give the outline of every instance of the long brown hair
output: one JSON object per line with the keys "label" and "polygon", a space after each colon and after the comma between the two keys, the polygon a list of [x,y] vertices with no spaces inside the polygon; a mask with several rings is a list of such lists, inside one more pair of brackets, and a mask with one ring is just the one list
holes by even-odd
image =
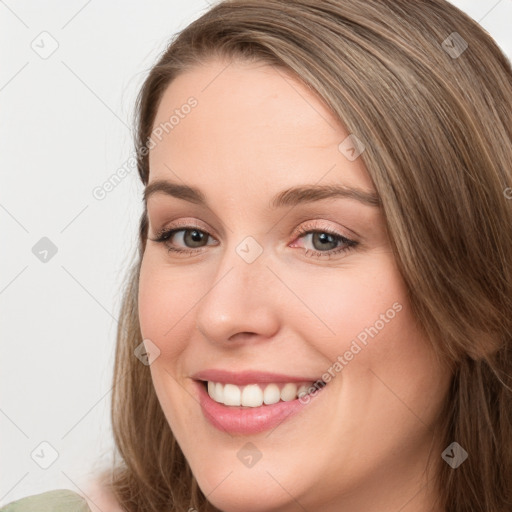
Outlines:
{"label": "long brown hair", "polygon": [[[453,379],[438,426],[446,447],[456,440],[470,455],[456,470],[444,463],[437,478],[441,509],[451,512],[512,511],[512,188],[512,66],[492,38],[475,21],[445,0],[234,0],[219,3],[175,36],[148,75],[136,100],[136,143],[139,176],[145,185],[149,176],[148,153],[157,107],[167,86],[181,73],[213,57],[260,61],[292,73],[323,100],[344,125],[366,145],[361,155],[380,198],[396,261],[409,293],[412,311],[441,359],[453,367]],[[108,483],[120,503],[128,512],[201,511],[215,510],[202,493],[166,421],[152,385],[150,370],[133,355],[141,340],[137,300],[139,270],[147,236],[146,210],[140,219],[139,246],[128,279],[118,327],[112,406],[112,424],[117,453]]]}

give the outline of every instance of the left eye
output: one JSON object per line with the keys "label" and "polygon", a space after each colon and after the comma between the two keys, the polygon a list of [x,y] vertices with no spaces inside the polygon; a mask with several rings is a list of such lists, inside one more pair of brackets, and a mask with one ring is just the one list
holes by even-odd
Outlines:
{"label": "left eye", "polygon": [[318,250],[322,253],[324,249],[329,250],[329,245],[333,245],[332,249],[336,248],[340,237],[326,232],[320,231],[309,231],[299,237],[299,238],[305,239],[308,237],[314,248],[314,250]]}
{"label": "left eye", "polygon": [[[201,230],[195,227],[190,226],[161,231],[155,239],[150,238],[152,241],[165,244],[169,252],[193,254],[206,245],[209,235],[206,231]],[[311,235],[311,240],[315,248],[305,250],[305,255],[318,257],[325,256],[329,257],[340,252],[349,250],[359,244],[358,242],[349,239],[338,233],[332,232],[328,230],[303,230],[297,235],[297,239],[305,238]],[[180,233],[181,243],[185,245],[185,248],[178,247],[171,241]],[[330,245],[335,247],[329,248]],[[316,248],[320,246],[320,250]]]}
{"label": "left eye", "polygon": [[[303,230],[299,233],[298,238],[305,238],[311,236],[311,241],[313,246],[313,250],[307,249],[305,251],[305,255],[308,256],[322,257],[323,256],[330,257],[341,252],[347,251],[352,248],[358,245],[358,242],[349,239],[338,233],[323,229],[319,229],[315,230]],[[329,248],[330,244],[334,247]]]}

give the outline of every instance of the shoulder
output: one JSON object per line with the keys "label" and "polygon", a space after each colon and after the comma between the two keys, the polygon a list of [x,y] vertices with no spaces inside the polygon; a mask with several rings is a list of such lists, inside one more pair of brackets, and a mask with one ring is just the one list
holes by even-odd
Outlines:
{"label": "shoulder", "polygon": [[75,492],[67,489],[57,489],[33,495],[28,496],[9,503],[1,508],[0,512],[92,512],[84,498]]}

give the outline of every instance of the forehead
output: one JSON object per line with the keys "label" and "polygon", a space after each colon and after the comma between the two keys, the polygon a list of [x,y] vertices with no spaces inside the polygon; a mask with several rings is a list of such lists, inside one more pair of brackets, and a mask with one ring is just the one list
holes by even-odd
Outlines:
{"label": "forehead", "polygon": [[[310,90],[288,72],[260,63],[251,63],[220,60],[212,60],[180,74],[165,90],[158,109],[153,127],[153,134],[160,128],[159,137],[151,136],[155,144],[149,153],[150,174],[149,183],[155,179],[176,178],[170,174],[170,168],[176,174],[196,183],[210,180],[215,176],[225,181],[238,182],[242,179],[255,183],[281,182],[289,185],[296,175],[299,182],[316,182],[324,175],[335,181],[343,177],[368,189],[374,188],[360,158],[351,162],[337,148],[350,134],[322,101]],[[189,108],[190,98],[194,99],[195,107]]]}

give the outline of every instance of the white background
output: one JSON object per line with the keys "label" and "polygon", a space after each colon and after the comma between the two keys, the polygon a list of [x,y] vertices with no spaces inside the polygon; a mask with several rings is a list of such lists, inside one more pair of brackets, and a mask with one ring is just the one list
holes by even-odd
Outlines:
{"label": "white background", "polygon": [[[97,0],[49,1],[44,2],[0,0],[0,166],[2,177],[0,192],[0,215],[3,245],[0,281],[1,318],[0,415],[1,449],[0,506],[23,496],[58,488],[79,491],[110,454],[111,440],[109,409],[116,326],[124,276],[136,250],[138,222],[142,207],[142,187],[135,169],[101,201],[91,195],[94,188],[103,184],[133,153],[131,125],[135,96],[152,64],[175,32],[183,28],[210,6],[206,0],[101,1]],[[512,60],[512,0],[459,0],[452,2],[480,22]],[[57,246],[57,253],[45,263],[36,258],[31,249],[43,237],[47,237]],[[38,36],[45,30],[58,44],[57,50],[45,60],[32,49],[31,44],[52,48],[50,36]],[[41,469],[31,457],[42,462],[51,460],[51,449],[39,444],[44,441],[53,445],[59,456],[48,469]]]}

